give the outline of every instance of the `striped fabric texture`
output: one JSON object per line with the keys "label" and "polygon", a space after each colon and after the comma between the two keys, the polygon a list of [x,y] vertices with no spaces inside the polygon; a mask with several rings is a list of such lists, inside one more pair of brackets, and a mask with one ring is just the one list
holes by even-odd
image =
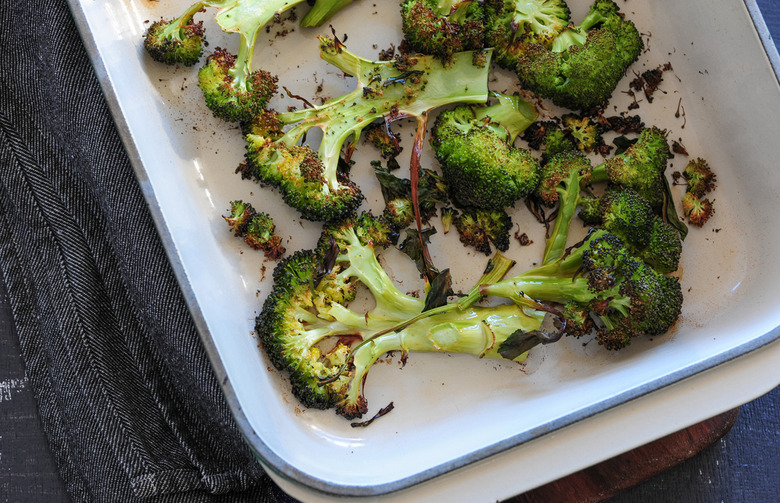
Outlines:
{"label": "striped fabric texture", "polygon": [[0,271],[9,293],[28,378],[36,396],[43,427],[73,501],[127,502],[292,501],[267,478],[242,440],[221,393],[180,292],[65,0],[32,0],[28,2],[8,2],[0,11],[0,238]]}

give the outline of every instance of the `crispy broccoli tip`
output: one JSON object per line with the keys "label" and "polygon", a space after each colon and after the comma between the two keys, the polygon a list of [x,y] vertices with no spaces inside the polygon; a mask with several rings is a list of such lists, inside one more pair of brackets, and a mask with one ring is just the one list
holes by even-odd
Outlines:
{"label": "crispy broccoli tip", "polygon": [[484,47],[482,38],[485,27],[483,2],[474,0],[404,0],[401,4],[402,30],[404,35],[404,42],[412,51],[435,56],[447,64],[456,52],[479,50]]}
{"label": "crispy broccoli tip", "polygon": [[[432,129],[432,146],[439,162],[452,200],[457,206],[496,210],[504,210],[533,191],[539,180],[539,163],[528,149],[515,147],[510,141],[511,136],[534,122],[535,114],[530,117],[516,112],[515,97],[510,100],[486,107],[474,107],[462,105],[442,113],[438,116]],[[503,122],[492,122],[494,117]],[[502,126],[507,123],[512,124],[509,128]]]}
{"label": "crispy broccoli tip", "polygon": [[713,203],[707,198],[700,198],[692,192],[686,192],[681,201],[683,209],[683,213],[690,223],[698,227],[702,227],[712,216],[714,213]]}
{"label": "crispy broccoli tip", "polygon": [[202,54],[203,46],[203,36],[204,30],[202,21],[195,23],[193,18],[196,13],[201,12],[204,8],[204,3],[198,2],[191,6],[179,17],[173,20],[160,20],[151,24],[144,38],[144,46],[149,55],[156,61],[170,65],[180,64],[186,66],[191,66],[197,63]]}
{"label": "crispy broccoli tip", "polygon": [[551,48],[541,44],[533,44],[522,53],[515,68],[523,85],[543,98],[549,98],[557,105],[574,110],[589,110],[603,105],[608,100],[627,69],[638,57],[644,46],[641,36],[633,23],[623,17],[613,0],[596,0],[589,13],[579,26],[566,29],[554,39]]}
{"label": "crispy broccoli tip", "polygon": [[271,217],[265,213],[256,211],[250,203],[246,203],[240,200],[230,202],[229,216],[223,216],[234,235],[243,239],[247,245],[254,249],[263,251],[266,257],[275,260],[279,259],[286,251],[282,244],[282,238],[275,234],[275,225]]}
{"label": "crispy broccoli tip", "polygon": [[715,188],[716,182],[716,176],[710,167],[708,162],[700,157],[689,161],[684,170],[683,175],[686,181],[686,192],[689,192],[700,198]]}
{"label": "crispy broccoli tip", "polygon": [[593,151],[603,142],[600,125],[586,116],[579,116],[568,114],[562,117],[564,127],[570,132],[571,136],[575,139],[577,148],[581,151],[588,153]]}
{"label": "crispy broccoli tip", "polygon": [[499,251],[505,251],[509,248],[512,225],[512,220],[508,213],[503,210],[466,209],[453,218],[453,222],[459,234],[460,241],[465,245],[474,247],[479,252],[490,255],[492,251],[491,242]]}

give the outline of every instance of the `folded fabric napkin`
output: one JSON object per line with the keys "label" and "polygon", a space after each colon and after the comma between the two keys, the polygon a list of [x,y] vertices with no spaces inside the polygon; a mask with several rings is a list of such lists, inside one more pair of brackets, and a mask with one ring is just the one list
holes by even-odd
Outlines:
{"label": "folded fabric napkin", "polygon": [[0,269],[8,289],[28,378],[39,404],[43,427],[73,501],[146,501],[165,502],[226,501],[290,501],[261,470],[236,428],[179,289],[65,0],[12,2],[0,11],[0,240]]}

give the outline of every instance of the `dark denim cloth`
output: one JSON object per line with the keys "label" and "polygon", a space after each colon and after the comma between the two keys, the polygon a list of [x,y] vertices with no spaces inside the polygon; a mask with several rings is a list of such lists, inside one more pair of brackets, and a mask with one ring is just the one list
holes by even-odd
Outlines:
{"label": "dark denim cloth", "polygon": [[25,2],[6,2],[0,10],[0,266],[8,290],[29,380],[37,398],[45,432],[73,501],[123,502],[128,501],[247,501],[262,502],[287,500],[256,463],[234,424],[176,282],[65,0],[41,0]]}

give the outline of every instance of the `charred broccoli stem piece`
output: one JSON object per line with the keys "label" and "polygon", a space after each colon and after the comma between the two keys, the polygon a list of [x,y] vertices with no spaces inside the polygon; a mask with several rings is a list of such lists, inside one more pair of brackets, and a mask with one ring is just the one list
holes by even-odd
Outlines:
{"label": "charred broccoli stem piece", "polygon": [[450,197],[457,206],[502,211],[533,191],[539,179],[539,163],[529,150],[512,146],[513,139],[536,119],[536,110],[532,105],[516,97],[505,97],[496,104],[484,107],[462,105],[442,113],[438,116],[432,129],[432,145],[448,187]]}
{"label": "charred broccoli stem piece", "polygon": [[484,8],[481,1],[473,0],[404,0],[401,4],[402,30],[405,44],[414,51],[435,56],[445,63],[449,62],[455,53],[464,51],[481,50],[484,46],[482,38],[485,27],[484,22]]}
{"label": "charred broccoli stem piece", "polygon": [[515,69],[522,84],[527,88],[542,97],[551,99],[555,104],[569,109],[586,111],[604,104],[609,98],[627,69],[638,57],[644,46],[642,39],[633,22],[624,18],[617,5],[611,0],[596,0],[585,19],[578,26],[567,29],[557,36],[550,47],[540,44],[531,44],[520,57]]}
{"label": "charred broccoli stem piece", "polygon": [[[374,121],[383,117],[390,119],[425,116],[429,110],[452,102],[483,103],[487,100],[487,78],[491,52],[485,54],[485,64],[474,65],[474,53],[457,53],[446,67],[432,55],[389,61],[369,61],[350,52],[336,39],[320,37],[320,53],[322,58],[358,80],[356,91],[330,100],[321,105],[285,113],[264,113],[247,129],[247,173],[262,182],[279,188],[285,201],[300,212],[305,219],[321,221],[337,221],[353,213],[362,200],[360,191],[339,168],[340,153],[346,141],[356,146],[362,130]],[[316,151],[307,145],[299,144],[308,131],[319,127],[323,133],[321,142]]]}
{"label": "charred broccoli stem piece", "polygon": [[554,39],[570,25],[570,11],[564,0],[487,0],[485,4],[486,18],[485,45],[494,48],[496,62],[505,69],[514,70],[517,66],[521,56],[530,45],[537,44],[550,48]]}
{"label": "charred broccoli stem piece", "polygon": [[236,237],[243,238],[247,245],[257,250],[262,250],[267,258],[277,260],[287,251],[282,245],[282,238],[275,233],[275,225],[272,218],[264,212],[257,212],[251,204],[240,200],[230,202],[229,216],[222,216]]}

